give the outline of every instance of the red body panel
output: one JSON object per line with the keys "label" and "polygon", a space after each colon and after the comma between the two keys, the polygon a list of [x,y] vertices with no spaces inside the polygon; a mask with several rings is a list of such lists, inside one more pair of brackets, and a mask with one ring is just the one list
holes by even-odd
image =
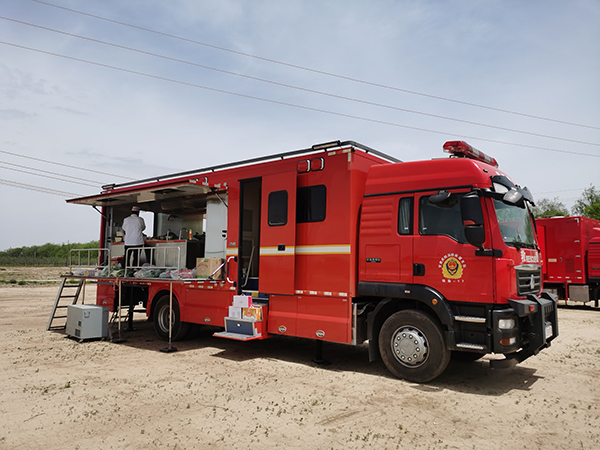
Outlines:
{"label": "red body panel", "polygon": [[[343,149],[320,154],[306,165],[312,169],[305,173],[298,173],[297,169],[306,156],[217,171],[197,178],[215,186],[227,186],[228,203],[227,218],[227,272],[229,281],[217,282],[204,281],[174,282],[172,286],[174,299],[179,303],[182,321],[223,326],[236,289],[238,264],[233,257],[238,255],[240,227],[240,181],[259,179],[261,183],[260,232],[260,266],[259,289],[261,293],[270,294],[267,325],[269,333],[297,336],[348,343],[352,340],[351,298],[355,295],[357,276],[357,249],[358,219],[368,170],[372,165],[388,163],[378,157],[348,149]],[[310,223],[296,223],[296,188],[306,187],[324,185],[327,191],[327,214],[324,221]],[[286,224],[273,226],[269,224],[269,194],[285,190],[289,199]],[[98,304],[110,305],[113,310],[118,294],[115,280],[98,286]],[[149,183],[133,188],[127,187],[110,192],[132,195],[138,190],[168,189],[169,185],[185,182],[186,178],[179,178],[165,182]],[[148,284],[148,314],[151,314],[152,302],[170,290],[170,283],[152,279]]]}
{"label": "red body panel", "polygon": [[556,218],[540,219],[536,220],[540,238],[540,244],[544,261],[543,278],[544,283],[548,285],[562,285],[566,290],[568,285],[587,284],[600,281],[600,221],[584,217],[558,217]]}

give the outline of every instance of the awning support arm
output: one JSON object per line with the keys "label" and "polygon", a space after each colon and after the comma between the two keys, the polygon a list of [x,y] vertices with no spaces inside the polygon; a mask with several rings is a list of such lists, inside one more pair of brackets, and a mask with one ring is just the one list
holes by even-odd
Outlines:
{"label": "awning support arm", "polygon": [[211,187],[211,190],[213,194],[217,196],[222,203],[228,208],[228,205],[223,198],[220,197],[216,189],[213,187]]}
{"label": "awning support arm", "polygon": [[93,209],[94,209],[106,220],[108,220],[108,217],[99,210],[98,209],[96,205],[91,205]]}

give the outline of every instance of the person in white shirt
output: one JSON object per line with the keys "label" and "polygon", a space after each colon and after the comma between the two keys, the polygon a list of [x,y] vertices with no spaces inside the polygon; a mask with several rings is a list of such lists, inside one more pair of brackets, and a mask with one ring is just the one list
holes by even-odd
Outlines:
{"label": "person in white shirt", "polygon": [[[124,219],[122,228],[125,234],[124,245],[125,257],[127,257],[127,249],[134,247],[144,247],[144,239],[143,232],[146,227],[144,219],[139,216],[140,208],[136,206],[133,206],[131,215]],[[139,260],[139,251],[133,251],[131,265],[128,260],[126,266],[138,266]]]}

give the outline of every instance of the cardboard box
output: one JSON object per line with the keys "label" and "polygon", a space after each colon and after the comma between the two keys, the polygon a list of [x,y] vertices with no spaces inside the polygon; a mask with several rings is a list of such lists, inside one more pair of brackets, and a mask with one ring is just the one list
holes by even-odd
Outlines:
{"label": "cardboard box", "polygon": [[250,319],[258,321],[262,321],[262,308],[259,306],[254,306],[252,307],[242,308],[242,318],[246,319]]}
{"label": "cardboard box", "polygon": [[252,297],[250,296],[240,295],[236,295],[233,297],[233,301],[232,306],[240,307],[243,308],[247,308],[252,306]]}
{"label": "cardboard box", "polygon": [[211,279],[216,280],[222,280],[223,268],[216,270],[221,266],[223,262],[222,258],[197,258],[196,267],[196,277],[202,279],[208,279],[212,275]]}
{"label": "cardboard box", "polygon": [[229,308],[228,317],[233,318],[241,319],[242,317],[242,309],[241,307],[233,306],[229,306]]}

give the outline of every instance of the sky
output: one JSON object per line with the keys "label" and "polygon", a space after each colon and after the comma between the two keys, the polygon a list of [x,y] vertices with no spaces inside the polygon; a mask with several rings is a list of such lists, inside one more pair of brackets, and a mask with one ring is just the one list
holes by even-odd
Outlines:
{"label": "sky", "polygon": [[446,157],[441,148],[447,140],[463,140],[495,158],[516,183],[530,188],[536,199],[556,198],[570,208],[589,185],[600,186],[600,1],[556,0],[372,0],[126,0],[1,0],[0,11],[0,250],[48,243],[85,242],[99,238],[100,214],[88,206],[66,204],[66,199],[99,193],[102,185],[152,177],[298,149],[333,140],[353,140],[405,161]]}

